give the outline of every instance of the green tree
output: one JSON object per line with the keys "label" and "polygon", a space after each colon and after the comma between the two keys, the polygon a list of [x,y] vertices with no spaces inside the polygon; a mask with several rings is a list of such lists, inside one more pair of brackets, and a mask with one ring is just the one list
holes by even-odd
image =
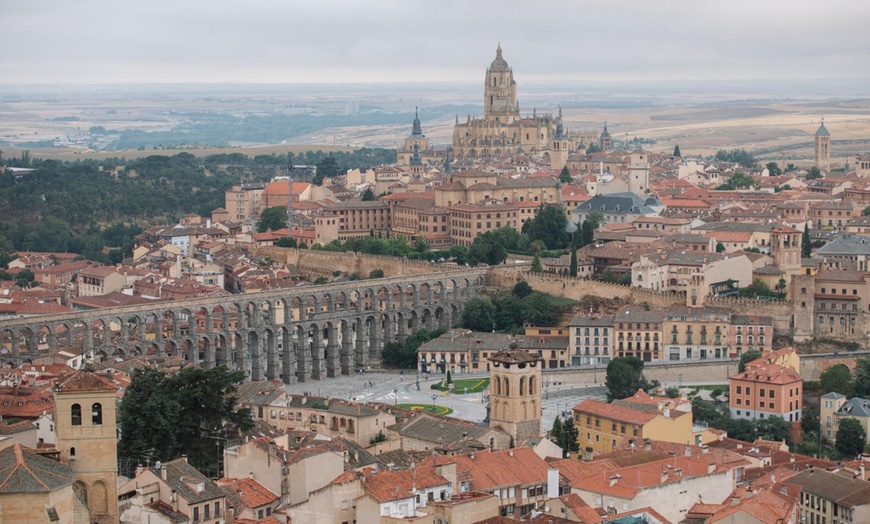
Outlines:
{"label": "green tree", "polygon": [[144,368],[135,371],[121,401],[118,412],[118,425],[121,435],[118,444],[118,454],[120,458],[129,459],[135,463],[142,463],[175,458],[178,451],[175,430],[180,407],[172,392],[167,391],[165,385],[166,375],[161,371],[151,368]]}
{"label": "green tree", "polygon": [[851,396],[854,386],[850,369],[844,364],[836,364],[823,371],[820,377],[820,382],[823,394],[834,392],[839,393],[848,397]]}
{"label": "green tree", "polygon": [[579,429],[575,425],[572,417],[568,417],[566,421],[563,425],[563,433],[565,442],[567,446],[567,450],[571,453],[579,452]]}
{"label": "green tree", "polygon": [[451,372],[448,368],[446,375],[446,382],[448,385],[452,383],[453,382]]}
{"label": "green tree", "polygon": [[813,431],[817,432],[820,428],[820,411],[818,406],[812,405],[804,404],[803,411],[801,417],[801,425],[802,431],[805,435]]}
{"label": "green tree", "polygon": [[265,209],[261,215],[259,220],[257,223],[257,231],[260,232],[272,231],[288,227],[287,226],[287,209],[282,206],[273,206]]}
{"label": "green tree", "polygon": [[366,188],[361,197],[362,201],[375,201],[376,197],[372,189],[369,187],[370,188]]}
{"label": "green tree", "polygon": [[599,211],[591,211],[586,217],[585,221],[589,221],[593,230],[597,230],[600,226],[606,222],[606,219],[603,213]]}
{"label": "green tree", "polygon": [[679,158],[681,158],[682,157],[679,145],[675,145],[673,153],[672,157],[673,156]]}
{"label": "green tree", "polygon": [[784,439],[790,442],[790,435],[788,423],[780,416],[770,416],[763,419],[759,419],[755,421],[756,435],[762,439],[774,441],[781,441]]}
{"label": "green tree", "polygon": [[275,245],[279,247],[290,248],[297,248],[297,243],[295,238],[289,236],[287,237],[283,237],[276,241]]}
{"label": "green tree", "polygon": [[804,228],[802,235],[801,246],[802,253],[802,257],[807,258],[811,257],[812,246],[810,236],[809,227],[807,223]]}
{"label": "green tree", "polygon": [[[564,444],[564,434],[563,425],[560,416],[557,415],[554,420],[552,427],[551,432],[552,441],[555,443],[565,451],[568,451]],[[564,453],[563,456],[564,459]]]}
{"label": "green tree", "polygon": [[594,234],[595,228],[591,220],[585,219],[581,225],[579,239],[580,237],[579,247],[583,247],[590,244],[594,243]]}
{"label": "green tree", "polygon": [[373,279],[384,278],[384,271],[381,269],[376,269],[371,271],[368,278]]}
{"label": "green tree", "polygon": [[333,178],[341,174],[341,168],[337,160],[334,155],[330,154],[325,157],[316,164],[316,173],[311,182],[316,185],[322,185],[325,178]]}
{"label": "green tree", "polygon": [[866,398],[870,397],[870,357],[864,357],[857,359],[854,371],[854,386],[853,393],[854,395],[862,398]]}
{"label": "green tree", "polygon": [[860,421],[853,418],[846,418],[839,421],[839,425],[836,436],[836,450],[845,458],[850,459],[860,454],[864,450],[866,442],[866,434]]}
{"label": "green tree", "polygon": [[758,350],[752,349],[742,353],[738,366],[738,372],[744,372],[747,363],[762,357],[762,353]]}
{"label": "green tree", "polygon": [[752,176],[743,172],[737,171],[730,178],[728,182],[717,187],[718,190],[733,190],[741,188],[751,188],[756,186],[756,181]]}
{"label": "green tree", "polygon": [[595,143],[593,143],[588,146],[586,150],[586,154],[589,155],[597,153],[601,151],[601,149],[599,145]]}
{"label": "green tree", "polygon": [[782,170],[778,165],[776,162],[770,162],[768,163],[767,163],[765,167],[766,167],[768,171],[770,176],[778,176],[782,174]]}
{"label": "green tree", "polygon": [[719,253],[725,252],[726,248],[722,242],[717,242],[716,247],[716,252]]}
{"label": "green tree", "polygon": [[519,281],[513,288],[512,292],[515,297],[521,300],[532,294],[533,290],[529,284],[525,281]]}
{"label": "green tree", "polygon": [[213,369],[186,368],[171,376],[149,369],[136,371],[119,408],[119,428],[122,436],[118,446],[121,457],[137,461],[147,458],[170,460],[186,454],[190,463],[199,468],[204,468],[218,461],[218,451],[211,437],[225,438],[238,432],[250,430],[253,426],[250,410],[237,408],[236,386],[245,380],[244,371],[230,371],[224,365]]}
{"label": "green tree", "polygon": [[807,177],[806,175],[806,180],[811,181],[809,180],[814,180],[823,178],[823,176],[820,170],[817,166],[813,166],[808,172]]}
{"label": "green tree", "polygon": [[533,219],[526,221],[523,225],[523,233],[528,234],[532,241],[539,240],[543,242],[547,249],[558,249],[562,247],[567,243],[568,233],[566,232],[567,220],[565,213],[561,206],[557,205],[546,205],[542,203]]}
{"label": "green tree", "polygon": [[747,168],[755,167],[756,161],[752,154],[743,149],[733,149],[729,151],[723,150],[718,150],[714,158],[718,161],[735,162]]}
{"label": "green tree", "polygon": [[573,179],[572,178],[570,172],[567,167],[568,166],[564,166],[562,169],[558,178],[559,181],[563,183],[571,183]]}
{"label": "green tree", "polygon": [[783,277],[781,278],[780,278],[775,287],[775,288],[777,292],[781,297],[785,295],[785,291],[787,287],[787,283],[784,277]]}
{"label": "green tree", "polygon": [[608,400],[622,399],[631,396],[640,389],[647,391],[651,390],[659,385],[657,381],[648,382],[643,375],[643,369],[644,365],[643,361],[636,357],[617,357],[612,359],[608,364],[606,374],[605,384],[608,390],[607,395]]}
{"label": "green tree", "polygon": [[462,314],[462,323],[463,327],[476,331],[490,331],[495,320],[496,308],[490,299],[482,297],[473,297],[467,301]]}
{"label": "green tree", "polygon": [[570,262],[569,273],[571,277],[577,277],[578,271],[578,266],[576,248],[571,248]]}
{"label": "green tree", "polygon": [[532,325],[539,326],[556,326],[560,320],[562,308],[557,305],[552,297],[544,293],[534,292],[523,300],[522,305],[522,311],[525,321]]}
{"label": "green tree", "polygon": [[543,272],[543,268],[539,257],[537,254],[535,254],[532,261],[530,268],[531,271],[535,273],[539,273]]}
{"label": "green tree", "polygon": [[485,263],[492,266],[501,264],[507,259],[507,252],[504,246],[498,242],[495,233],[490,231],[476,237],[468,251],[468,261],[473,267],[480,263]]}

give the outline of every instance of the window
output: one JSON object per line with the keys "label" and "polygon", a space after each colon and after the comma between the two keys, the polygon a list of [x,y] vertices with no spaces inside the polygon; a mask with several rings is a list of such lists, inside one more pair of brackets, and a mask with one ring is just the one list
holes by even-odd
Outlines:
{"label": "window", "polygon": [[69,456],[72,457],[76,456],[76,449],[75,447],[71,447],[69,451]]}
{"label": "window", "polygon": [[92,425],[102,425],[102,409],[100,403],[94,403],[92,406]]}
{"label": "window", "polygon": [[199,522],[200,518],[199,517],[199,509],[198,507],[194,507],[193,510],[193,521],[195,522]]}
{"label": "window", "polygon": [[81,426],[82,424],[81,406],[76,403],[71,406],[71,425],[76,426]]}
{"label": "window", "polygon": [[220,516],[220,502],[215,502],[214,505],[214,516],[216,517]]}

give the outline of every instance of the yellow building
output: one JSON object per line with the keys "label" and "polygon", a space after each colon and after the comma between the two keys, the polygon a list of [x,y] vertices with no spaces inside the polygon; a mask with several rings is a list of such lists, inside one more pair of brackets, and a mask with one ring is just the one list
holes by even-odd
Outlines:
{"label": "yellow building", "polygon": [[117,470],[116,386],[111,380],[87,371],[78,371],[55,384],[55,390],[57,447],[61,459],[69,464],[76,480],[73,487],[91,511],[94,521],[103,524],[119,523],[118,509]]}
{"label": "yellow building", "polygon": [[729,330],[731,319],[731,311],[726,308],[674,306],[668,309],[663,322],[663,335],[668,360],[678,360],[715,359],[730,358],[730,350]]}

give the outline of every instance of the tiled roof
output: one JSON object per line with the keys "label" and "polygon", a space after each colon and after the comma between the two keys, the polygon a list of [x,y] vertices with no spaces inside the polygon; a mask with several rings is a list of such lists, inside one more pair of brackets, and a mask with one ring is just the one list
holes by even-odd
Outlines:
{"label": "tiled roof", "polygon": [[218,484],[225,493],[232,497],[237,496],[248,508],[255,509],[272,503],[279,499],[279,496],[252,478],[234,479],[225,479],[218,480]]}
{"label": "tiled roof", "polygon": [[608,403],[593,399],[587,399],[573,407],[574,412],[586,415],[590,415],[631,424],[643,425],[654,419],[657,415],[656,413],[641,411],[618,405]]}
{"label": "tiled roof", "polygon": [[112,381],[89,371],[82,370],[74,372],[71,376],[65,377],[60,377],[54,388],[56,392],[100,391],[115,391],[117,388]]}
{"label": "tiled roof", "polygon": [[[161,467],[166,470],[166,478],[165,483],[189,503],[194,504],[224,497],[224,493],[216,484],[206,477],[184,459],[176,459],[165,464]],[[154,474],[161,478],[162,472],[154,470]],[[202,491],[197,489],[201,483]]]}
{"label": "tiled roof", "polygon": [[449,483],[447,479],[435,473],[435,469],[432,465],[421,464],[412,471],[380,472],[368,469],[365,473],[364,485],[368,494],[380,502],[394,501],[413,497],[415,494],[414,489],[419,490],[441,486],[447,487]]}
{"label": "tiled roof", "polygon": [[482,427],[472,423],[446,417],[437,417],[424,413],[422,413],[413,418],[389,427],[404,437],[413,438],[430,442],[441,443],[447,443],[458,442],[464,438],[479,439],[484,437],[491,429],[487,427]]}
{"label": "tiled roof", "polygon": [[157,501],[151,502],[145,505],[146,507],[155,511],[167,518],[172,524],[179,524],[191,521],[185,514],[175,510],[168,504],[162,501],[158,500]]}
{"label": "tiled roof", "polygon": [[802,377],[792,370],[776,364],[764,364],[764,365],[747,368],[744,372],[733,375],[728,378],[736,380],[744,380],[775,384],[787,384],[802,381]]}
{"label": "tiled roof", "polygon": [[457,478],[463,480],[470,480],[472,489],[478,491],[492,491],[499,488],[513,486],[517,487],[543,484],[547,482],[549,465],[529,447],[520,447],[510,450],[505,450],[492,452],[486,451],[450,457],[439,456],[432,458],[439,464],[456,462]]}
{"label": "tiled roof", "polygon": [[0,451],[0,494],[46,493],[60,489],[73,483],[74,479],[72,472],[68,465],[40,455],[18,444],[13,445]]}

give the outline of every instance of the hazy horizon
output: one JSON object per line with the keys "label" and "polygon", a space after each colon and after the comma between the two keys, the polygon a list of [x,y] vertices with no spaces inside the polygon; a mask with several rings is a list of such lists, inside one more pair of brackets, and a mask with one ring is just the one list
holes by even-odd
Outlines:
{"label": "hazy horizon", "polygon": [[0,78],[5,86],[164,84],[318,85],[439,84],[479,84],[499,42],[522,87],[541,85],[678,82],[773,81],[856,81],[870,70],[863,25],[870,14],[870,4],[857,0],[825,3],[803,0],[708,2],[673,0],[645,3],[620,0],[595,5],[564,0],[546,2],[425,0],[421,2],[326,0],[315,3],[285,3],[256,0],[247,3],[195,0],[179,3],[162,0],[135,4],[97,0],[82,2],[8,0],[4,5],[4,46],[0,47]]}

